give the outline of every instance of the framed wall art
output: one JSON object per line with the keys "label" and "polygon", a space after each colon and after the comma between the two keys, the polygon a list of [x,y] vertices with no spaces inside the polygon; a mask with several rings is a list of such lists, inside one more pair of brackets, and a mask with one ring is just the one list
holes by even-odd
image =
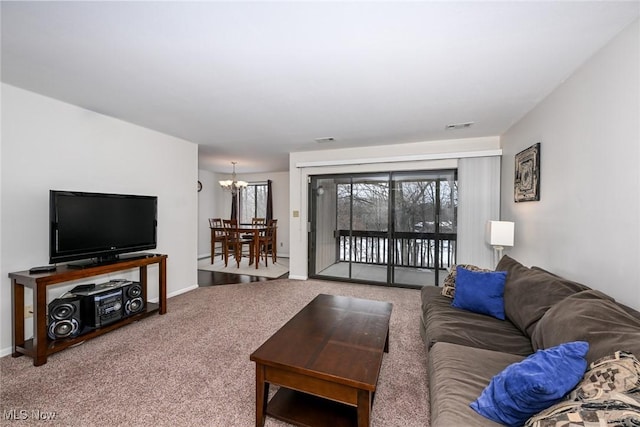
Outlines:
{"label": "framed wall art", "polygon": [[514,199],[515,202],[540,201],[540,143],[537,143],[520,152],[515,155]]}

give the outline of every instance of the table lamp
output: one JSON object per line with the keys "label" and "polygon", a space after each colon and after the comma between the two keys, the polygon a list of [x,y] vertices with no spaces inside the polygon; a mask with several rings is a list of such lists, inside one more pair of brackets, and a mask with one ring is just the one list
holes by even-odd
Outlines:
{"label": "table lamp", "polygon": [[494,260],[496,265],[502,257],[502,253],[505,246],[510,247],[514,246],[514,229],[515,225],[514,222],[504,221],[488,221],[486,231],[486,240],[494,249]]}

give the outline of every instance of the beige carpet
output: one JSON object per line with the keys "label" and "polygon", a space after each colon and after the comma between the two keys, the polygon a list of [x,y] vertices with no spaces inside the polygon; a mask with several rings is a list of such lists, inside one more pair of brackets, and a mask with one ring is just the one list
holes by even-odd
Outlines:
{"label": "beige carpet", "polygon": [[[391,288],[320,281],[281,280],[199,288],[168,300],[168,314],[153,316],[50,356],[47,364],[35,368],[30,357],[0,358],[0,405],[3,412],[2,425],[93,426],[192,426],[249,427],[255,425],[255,365],[249,359],[249,354],[319,293],[343,295],[393,302],[390,329],[390,351],[384,358],[372,414],[372,427],[423,427],[429,425],[429,403],[425,349],[419,334],[420,299],[418,290]],[[33,411],[55,414],[55,419],[46,422],[35,420]],[[7,420],[7,414],[28,414],[27,419],[19,422]],[[288,425],[268,417],[266,427]]]}
{"label": "beige carpet", "polygon": [[243,258],[239,268],[234,260],[230,259],[227,267],[225,267],[223,259],[222,261],[218,255],[214,264],[211,265],[210,258],[204,259],[198,261],[198,269],[202,270],[236,274],[256,276],[271,278],[278,278],[289,272],[289,258],[279,257],[276,263],[272,263],[270,258],[266,267],[264,261],[260,262],[258,270],[255,268],[255,264],[249,265],[247,258]]}

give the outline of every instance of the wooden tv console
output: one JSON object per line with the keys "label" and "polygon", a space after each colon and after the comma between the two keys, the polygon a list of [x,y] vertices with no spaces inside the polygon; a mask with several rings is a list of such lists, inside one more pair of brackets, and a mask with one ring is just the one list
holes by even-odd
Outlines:
{"label": "wooden tv console", "polygon": [[[32,356],[34,367],[46,364],[48,355],[55,353],[80,342],[96,337],[125,325],[146,317],[154,313],[165,314],[167,309],[166,302],[166,265],[167,255],[157,254],[143,254],[138,257],[124,259],[111,263],[79,269],[69,267],[65,265],[58,266],[56,271],[45,273],[39,273],[31,274],[27,271],[8,273],[12,280],[13,324],[13,357],[24,355]],[[47,333],[47,301],[46,292],[48,286],[53,286],[72,281],[135,268],[139,268],[139,281],[142,287],[142,297],[145,302],[145,310],[103,327],[95,329],[74,338],[55,340],[50,340]],[[159,303],[148,303],[147,298],[147,265],[159,264]],[[24,290],[25,286],[33,290],[33,338],[25,341],[24,330],[25,322],[24,311],[25,305]]]}

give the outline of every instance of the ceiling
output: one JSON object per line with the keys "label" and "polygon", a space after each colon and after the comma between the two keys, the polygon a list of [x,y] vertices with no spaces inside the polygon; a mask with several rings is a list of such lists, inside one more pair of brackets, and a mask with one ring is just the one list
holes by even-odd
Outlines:
{"label": "ceiling", "polygon": [[[200,169],[229,173],[231,161],[238,161],[237,173],[287,171],[289,152],[484,136],[502,134],[640,14],[639,1],[558,2],[406,2],[402,1],[352,2],[52,2],[2,2],[2,82],[197,143]],[[444,130],[448,123],[475,122],[470,128]],[[319,144],[315,138],[332,137],[336,140]]]}

